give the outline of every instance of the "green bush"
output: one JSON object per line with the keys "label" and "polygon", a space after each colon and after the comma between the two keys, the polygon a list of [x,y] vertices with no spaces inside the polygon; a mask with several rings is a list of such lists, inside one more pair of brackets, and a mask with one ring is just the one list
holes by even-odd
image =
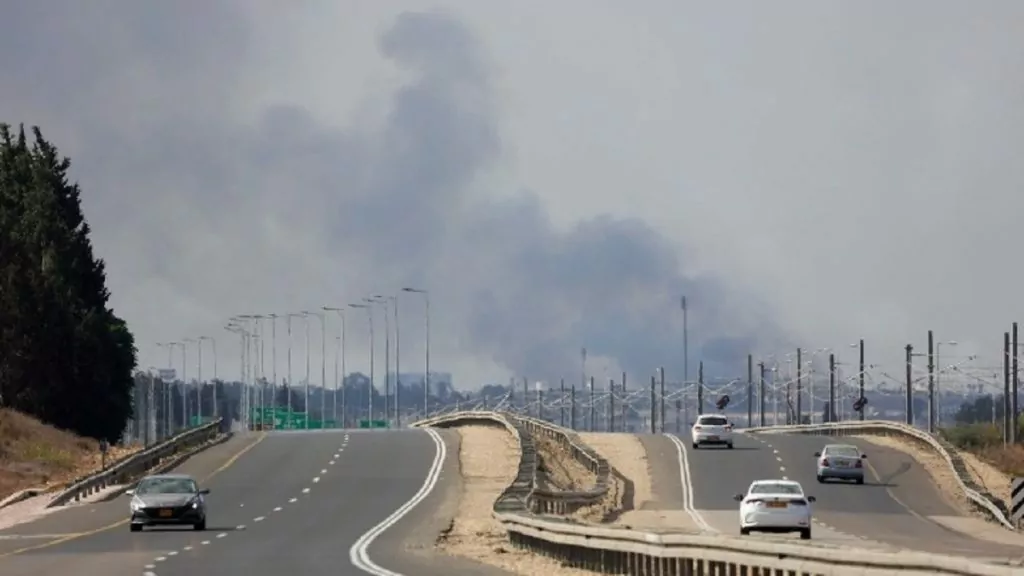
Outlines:
{"label": "green bush", "polygon": [[957,448],[971,450],[979,450],[998,446],[1002,446],[1003,441],[1001,428],[991,424],[965,424],[941,429],[942,436]]}

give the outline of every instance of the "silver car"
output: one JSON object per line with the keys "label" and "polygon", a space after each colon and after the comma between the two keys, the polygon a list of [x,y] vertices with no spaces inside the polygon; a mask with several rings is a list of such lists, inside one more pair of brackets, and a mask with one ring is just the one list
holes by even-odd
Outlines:
{"label": "silver car", "polygon": [[815,453],[817,468],[817,480],[822,483],[830,479],[852,480],[857,484],[864,484],[864,470],[863,461],[867,456],[861,453],[858,447],[853,445],[831,444],[825,446],[822,451]]}
{"label": "silver car", "polygon": [[145,477],[132,489],[125,492],[132,497],[130,504],[130,528],[132,532],[142,531],[145,526],[160,525],[191,525],[194,530],[206,530],[206,509],[204,496],[210,493],[210,489],[200,489],[196,481],[190,476],[182,474],[163,474]]}

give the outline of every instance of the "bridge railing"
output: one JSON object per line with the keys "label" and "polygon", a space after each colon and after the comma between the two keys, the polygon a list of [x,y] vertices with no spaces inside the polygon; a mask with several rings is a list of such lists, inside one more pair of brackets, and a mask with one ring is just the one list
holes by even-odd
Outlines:
{"label": "bridge railing", "polygon": [[220,437],[220,419],[207,424],[184,431],[153,446],[130,455],[114,463],[105,469],[77,480],[56,495],[47,507],[61,506],[73,501],[78,501],[110,486],[127,484],[163,465],[168,464],[168,459],[175,463]]}

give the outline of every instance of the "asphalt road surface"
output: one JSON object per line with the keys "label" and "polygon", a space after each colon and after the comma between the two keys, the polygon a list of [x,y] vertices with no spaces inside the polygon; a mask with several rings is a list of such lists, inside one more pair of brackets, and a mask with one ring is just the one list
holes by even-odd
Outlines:
{"label": "asphalt road surface", "polygon": [[456,495],[446,485],[458,476],[457,449],[449,451],[450,436],[422,430],[374,431],[280,432],[230,441],[187,462],[180,470],[193,474],[209,489],[207,531],[199,532],[189,528],[148,528],[142,533],[130,533],[126,522],[128,497],[62,511],[35,522],[0,531],[0,574],[7,576],[63,576],[69,573],[144,576],[181,576],[197,574],[245,574],[251,576],[294,574],[354,575],[359,574],[493,574],[480,566],[430,554],[434,537],[441,526],[435,510]]}
{"label": "asphalt road surface", "polygon": [[[813,539],[819,542],[873,549],[912,549],[945,554],[991,558],[1020,558],[1021,547],[994,543],[943,526],[935,518],[961,516],[960,512],[949,503],[934,484],[929,474],[912,458],[904,453],[859,440],[802,435],[766,434],[736,434],[733,450],[709,447],[694,450],[685,434],[677,444],[681,470],[684,508],[707,530],[728,534],[739,534],[738,507],[733,495],[745,492],[751,482],[759,479],[786,478],[800,482],[807,494],[815,496]],[[868,455],[864,485],[841,482],[817,483],[814,453],[827,444],[836,442],[856,444]],[[752,537],[774,539],[798,536],[756,534]]]}

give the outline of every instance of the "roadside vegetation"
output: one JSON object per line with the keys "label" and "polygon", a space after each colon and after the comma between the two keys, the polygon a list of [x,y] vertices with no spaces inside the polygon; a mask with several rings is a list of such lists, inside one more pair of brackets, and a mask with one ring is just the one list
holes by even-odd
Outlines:
{"label": "roadside vegetation", "polygon": [[94,254],[90,238],[90,229],[81,209],[81,189],[68,178],[70,163],[36,128],[29,132],[0,124],[0,498],[18,489],[70,479],[99,464],[98,440],[117,444],[133,411],[132,391],[136,354],[133,337],[123,320],[109,308],[104,262]]}
{"label": "roadside vegetation", "polygon": [[[1002,430],[1003,406],[1002,397],[982,396],[973,400],[963,403],[954,418],[956,425],[940,429],[943,437],[957,448],[971,453],[1010,476],[1024,476],[1024,446],[1017,444],[1004,445]],[[1024,426],[1019,418],[1018,423],[1018,439],[1024,440]]]}

